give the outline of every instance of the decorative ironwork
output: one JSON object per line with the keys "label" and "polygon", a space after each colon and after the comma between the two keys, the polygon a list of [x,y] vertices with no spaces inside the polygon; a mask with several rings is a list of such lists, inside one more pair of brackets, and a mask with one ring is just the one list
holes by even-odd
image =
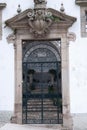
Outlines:
{"label": "decorative ironwork", "polygon": [[[60,49],[61,47],[61,43],[58,39],[58,41],[50,41],[52,42],[44,41],[39,41],[41,42],[37,41],[32,41],[34,42],[28,41],[23,41],[23,62],[39,62],[37,61],[42,62],[50,62],[61,61],[61,53]],[[43,55],[43,58],[42,56],[40,55]],[[44,55],[42,54],[43,53],[44,53]]]}
{"label": "decorative ironwork", "polygon": [[60,70],[61,63],[59,62],[24,62],[23,65],[23,123],[28,124],[61,124],[63,123],[62,112],[62,102],[61,85],[61,68]]}
{"label": "decorative ironwork", "polygon": [[[24,56],[24,60],[23,58],[24,62],[28,61],[31,62],[35,62],[40,61],[38,62],[51,61],[56,61],[57,60],[56,55],[50,50],[50,46],[48,50],[48,48],[38,48],[38,46],[36,46],[35,50],[34,47],[32,51],[32,49],[27,51],[27,52]],[[40,44],[39,46],[41,47]],[[55,51],[55,50],[54,49],[54,51]],[[58,56],[58,58],[59,58],[59,57]]]}

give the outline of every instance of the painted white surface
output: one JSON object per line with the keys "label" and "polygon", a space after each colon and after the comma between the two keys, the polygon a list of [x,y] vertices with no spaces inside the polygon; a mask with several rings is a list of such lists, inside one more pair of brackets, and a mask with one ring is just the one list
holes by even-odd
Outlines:
{"label": "painted white surface", "polygon": [[[53,0],[48,0],[47,8],[48,7],[53,8],[57,10],[59,10],[62,2],[64,3],[65,11],[66,14],[73,16],[77,18],[77,20],[69,30],[70,32],[74,32],[76,34],[76,38],[77,38],[75,42],[70,42],[69,49],[70,74],[70,97],[71,105],[70,103],[72,113],[87,113],[87,71],[87,38],[81,38],[80,33],[80,10],[79,6],[75,5],[75,1],[73,0],[66,0],[68,1],[62,0],[57,0],[51,1]],[[1,42],[0,40],[0,91],[0,110],[13,110],[14,105],[14,50],[13,45],[7,43],[6,38],[12,31],[8,27],[4,28],[4,21],[16,15],[18,13],[16,12],[18,4],[21,4],[22,11],[28,8],[33,8],[33,0],[16,0],[18,1],[12,0],[11,1],[5,0],[0,0],[1,3],[7,3],[7,7],[3,10],[3,38]]]}

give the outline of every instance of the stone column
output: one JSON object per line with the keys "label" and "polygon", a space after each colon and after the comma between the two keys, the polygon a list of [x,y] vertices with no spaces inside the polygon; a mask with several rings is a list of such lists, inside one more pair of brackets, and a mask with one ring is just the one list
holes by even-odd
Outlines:
{"label": "stone column", "polygon": [[70,112],[70,98],[69,83],[69,50],[67,38],[66,33],[61,40],[61,56],[62,60],[61,58],[62,66],[62,92],[63,100],[62,98],[63,102],[63,126],[64,128],[68,128],[70,130],[74,129],[73,128],[73,123],[72,118]]}
{"label": "stone column", "polygon": [[19,36],[14,36],[16,35],[12,34],[8,36],[7,39],[8,43],[13,43],[14,47],[14,54],[15,60],[14,58],[15,64],[15,69],[14,67],[15,71],[14,70],[15,73],[15,92],[14,107],[14,114],[11,119],[12,124],[13,123],[22,124],[22,43]]}
{"label": "stone column", "polygon": [[7,42],[9,43],[13,43],[14,47],[14,56],[15,60],[14,58],[15,63],[15,67],[14,68],[15,70],[14,69],[15,74],[15,92],[14,107],[14,114],[11,119],[12,124],[13,123],[22,124],[22,40],[21,40],[19,35],[15,36],[13,32],[12,34],[10,34],[7,38]]}
{"label": "stone column", "polygon": [[15,54],[15,109],[16,123],[18,124],[22,124],[22,43],[18,36],[17,37],[16,43]]}

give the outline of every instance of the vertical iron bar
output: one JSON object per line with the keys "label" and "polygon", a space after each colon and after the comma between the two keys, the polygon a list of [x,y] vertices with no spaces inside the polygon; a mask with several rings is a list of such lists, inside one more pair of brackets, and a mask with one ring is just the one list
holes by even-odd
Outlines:
{"label": "vertical iron bar", "polygon": [[57,69],[59,69],[58,62],[56,62],[56,67],[57,79],[57,111],[58,123],[59,125],[59,108],[58,103],[59,93],[58,89],[59,83],[59,79],[58,74],[59,70]]}
{"label": "vertical iron bar", "polygon": [[43,81],[42,83],[43,79],[43,74],[42,76],[43,72],[43,67],[42,69],[43,66],[41,62],[41,79],[42,77],[41,82],[41,96],[42,94],[41,99],[41,122],[43,125]]}
{"label": "vertical iron bar", "polygon": [[23,79],[22,88],[22,125],[24,122],[23,121],[24,117],[23,119],[24,112],[23,107],[24,103],[23,98],[23,94],[24,82],[23,76],[24,68],[24,64],[22,62],[22,81]]}
{"label": "vertical iron bar", "polygon": [[[61,56],[62,58],[61,54],[62,56],[61,51],[62,53],[61,49],[62,51],[61,39],[60,40],[60,60],[59,65],[60,71],[61,75],[60,73],[60,78],[63,78],[62,77],[62,68],[61,70],[62,66],[62,63]],[[62,80],[60,79],[60,83],[61,89],[60,87],[61,93],[61,98],[62,98]],[[62,125],[63,123],[63,116],[62,118]],[[62,112],[63,115],[63,110],[61,110]],[[64,107],[59,108],[62,109]],[[62,105],[63,105],[63,104],[62,103]],[[61,99],[61,100],[62,100],[62,99]]]}
{"label": "vertical iron bar", "polygon": [[27,125],[27,64],[26,62],[25,73],[25,84],[26,92],[25,90],[26,97],[25,95],[26,99],[26,120],[25,118],[26,122]]}

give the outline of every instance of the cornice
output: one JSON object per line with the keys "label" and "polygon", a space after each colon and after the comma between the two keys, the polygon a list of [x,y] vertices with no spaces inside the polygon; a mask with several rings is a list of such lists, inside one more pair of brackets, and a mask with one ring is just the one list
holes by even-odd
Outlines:
{"label": "cornice", "polygon": [[2,8],[6,7],[6,3],[0,3],[0,9],[4,9]]}
{"label": "cornice", "polygon": [[[28,26],[28,17],[27,16],[28,12],[32,12],[32,9],[28,9],[15,16],[11,18],[6,21],[5,20],[5,24],[13,29],[23,28],[22,29],[24,28],[28,28],[29,24]],[[49,8],[48,7],[47,11],[52,13],[53,17],[55,17],[55,18],[59,20],[57,21],[56,19],[53,23],[57,25],[57,26],[60,25],[64,27],[65,26],[67,28],[71,26],[72,26],[72,25],[76,20],[76,18],[62,13],[56,10]]]}
{"label": "cornice", "polygon": [[77,0],[74,2],[80,6],[87,6],[87,0]]}

